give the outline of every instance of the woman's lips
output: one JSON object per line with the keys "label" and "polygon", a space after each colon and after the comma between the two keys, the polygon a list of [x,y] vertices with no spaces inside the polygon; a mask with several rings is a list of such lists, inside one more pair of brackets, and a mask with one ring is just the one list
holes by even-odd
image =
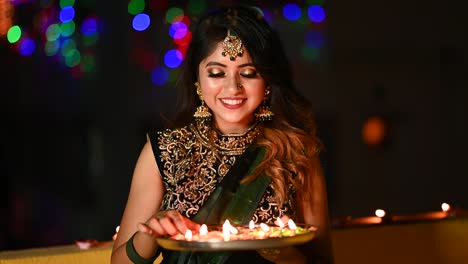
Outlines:
{"label": "woman's lips", "polygon": [[229,109],[235,109],[239,108],[243,105],[246,100],[247,99],[234,99],[222,98],[224,99],[220,99],[220,100],[224,107],[228,108]]}

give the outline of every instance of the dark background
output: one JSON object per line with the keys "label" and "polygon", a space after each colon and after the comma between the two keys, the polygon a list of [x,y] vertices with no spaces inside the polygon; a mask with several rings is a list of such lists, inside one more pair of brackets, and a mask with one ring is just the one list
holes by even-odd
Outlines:
{"label": "dark background", "polygon": [[[372,215],[375,209],[382,208],[390,214],[408,214],[438,210],[443,201],[457,207],[468,208],[466,155],[467,143],[467,35],[462,8],[453,5],[424,1],[364,1],[321,1],[327,13],[326,21],[317,26],[306,22],[292,22],[281,18],[281,13],[274,13],[274,25],[281,34],[293,67],[298,88],[313,102],[321,136],[326,148],[322,156],[328,184],[331,214],[333,218]],[[100,19],[99,38],[95,48],[96,67],[92,74],[77,76],[73,71],[39,52],[27,57],[19,55],[14,46],[0,36],[0,108],[1,112],[0,147],[1,198],[0,235],[0,250],[74,243],[74,239],[87,238],[110,240],[123,212],[133,169],[147,130],[162,127],[161,115],[173,114],[175,93],[171,83],[160,87],[152,84],[148,67],[161,64],[163,53],[172,46],[167,33],[168,25],[162,22],[163,10],[173,6],[184,8],[185,1],[160,1],[166,4],[152,13],[152,24],[146,32],[134,32],[131,27],[132,16],[127,13],[128,1],[88,1],[75,2],[78,20],[81,14],[94,14]],[[366,119],[374,114],[383,117],[389,126],[387,139],[378,147],[370,147],[362,142],[361,129]],[[299,50],[303,45],[305,32],[313,28],[325,36],[319,58],[307,61]],[[15,15],[18,24],[27,23],[38,10],[36,0],[18,6]],[[253,1],[276,12],[286,3],[296,2],[304,9],[315,1],[285,1],[279,2]],[[208,0],[207,9],[217,5]],[[178,73],[171,70],[172,79]]]}

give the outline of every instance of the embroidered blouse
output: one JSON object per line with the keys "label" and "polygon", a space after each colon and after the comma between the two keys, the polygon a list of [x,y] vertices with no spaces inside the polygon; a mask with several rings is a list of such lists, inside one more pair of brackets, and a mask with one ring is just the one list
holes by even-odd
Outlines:
{"label": "embroidered blouse", "polygon": [[[232,134],[224,135],[202,122],[197,122],[181,128],[150,133],[149,135],[155,157],[164,182],[165,192],[160,210],[176,210],[186,217],[191,218],[196,215],[198,211],[203,205],[239,157],[261,132],[261,128],[255,125],[243,134]],[[293,202],[294,191],[290,185],[289,197],[283,205],[279,207],[274,198],[274,191],[270,183],[253,216],[254,222],[273,224],[277,217],[287,215],[294,218],[295,212]]]}

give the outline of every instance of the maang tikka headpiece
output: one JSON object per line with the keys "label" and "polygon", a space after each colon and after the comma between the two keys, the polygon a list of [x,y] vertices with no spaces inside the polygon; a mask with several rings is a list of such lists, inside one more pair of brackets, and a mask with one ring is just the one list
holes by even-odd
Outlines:
{"label": "maang tikka headpiece", "polygon": [[243,52],[242,42],[240,38],[233,33],[228,29],[226,38],[224,40],[222,44],[223,48],[222,56],[223,55],[224,56],[229,55],[230,60],[233,61],[238,56],[242,56]]}

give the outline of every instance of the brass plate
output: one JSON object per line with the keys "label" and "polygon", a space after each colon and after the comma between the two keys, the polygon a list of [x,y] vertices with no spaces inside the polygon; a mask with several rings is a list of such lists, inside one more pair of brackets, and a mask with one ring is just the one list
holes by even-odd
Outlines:
{"label": "brass plate", "polygon": [[306,233],[288,237],[274,238],[254,239],[223,241],[196,241],[178,240],[165,237],[157,238],[158,244],[166,249],[177,251],[219,251],[242,250],[253,250],[265,248],[274,248],[292,246],[305,243],[313,239],[315,235],[316,230],[310,230]]}

